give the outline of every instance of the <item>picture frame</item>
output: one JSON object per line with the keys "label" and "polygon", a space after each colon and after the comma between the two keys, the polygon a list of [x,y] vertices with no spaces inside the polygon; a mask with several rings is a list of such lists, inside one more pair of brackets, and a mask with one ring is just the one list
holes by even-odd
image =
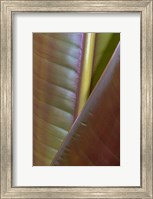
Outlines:
{"label": "picture frame", "polygon": [[[30,0],[20,1],[15,1],[1,0],[1,87],[1,161],[1,198],[53,198],[147,198],[151,199],[153,190],[152,187],[152,167],[153,169],[152,160],[153,153],[152,148],[152,74],[152,0],[143,0],[135,1],[131,0],[127,1],[122,0],[112,1],[102,1],[104,0],[96,1],[45,1],[41,0],[37,1]],[[12,183],[13,173],[12,164],[13,158],[12,154],[13,146],[12,126],[13,120],[12,115],[13,107],[12,98],[13,94],[12,89],[12,65],[13,61],[12,50],[12,16],[14,12],[126,12],[139,12],[141,15],[141,186],[137,187],[32,187],[13,187]]]}

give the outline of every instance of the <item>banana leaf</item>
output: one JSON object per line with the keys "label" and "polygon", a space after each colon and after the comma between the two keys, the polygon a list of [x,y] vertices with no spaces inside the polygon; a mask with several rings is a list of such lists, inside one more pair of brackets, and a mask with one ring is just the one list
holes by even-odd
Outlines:
{"label": "banana leaf", "polygon": [[70,128],[76,116],[77,105],[80,82],[82,61],[84,44],[84,33],[34,33],[33,36],[33,166],[45,166],[49,165],[52,160],[60,147]]}
{"label": "banana leaf", "polygon": [[78,114],[80,113],[85,104],[90,93],[90,86],[92,91],[105,68],[107,63],[111,56],[117,44],[119,36],[113,33],[104,33],[100,34],[90,33],[35,33],[33,36],[33,116],[33,166],[49,166],[62,144]]}
{"label": "banana leaf", "polygon": [[73,125],[69,133],[66,137],[60,149],[53,160],[52,165],[57,166],[120,166],[120,45],[119,43],[111,59],[107,65],[101,77],[92,93],[89,98],[83,110]]}

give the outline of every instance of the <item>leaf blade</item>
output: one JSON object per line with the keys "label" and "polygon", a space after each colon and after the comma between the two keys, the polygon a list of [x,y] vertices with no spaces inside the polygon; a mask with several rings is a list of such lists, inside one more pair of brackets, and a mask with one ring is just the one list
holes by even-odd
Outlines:
{"label": "leaf blade", "polygon": [[63,140],[67,134],[71,126],[74,119],[75,110],[77,105],[77,92],[79,85],[82,60],[84,37],[84,33],[34,33],[33,36],[33,93],[33,163],[34,166],[48,166],[55,155]]}
{"label": "leaf blade", "polygon": [[73,125],[62,146],[59,151],[56,155],[53,161],[52,165],[57,166],[119,166],[120,164],[120,46],[118,45],[117,49],[112,57],[96,87],[90,97],[83,111],[77,120]]}

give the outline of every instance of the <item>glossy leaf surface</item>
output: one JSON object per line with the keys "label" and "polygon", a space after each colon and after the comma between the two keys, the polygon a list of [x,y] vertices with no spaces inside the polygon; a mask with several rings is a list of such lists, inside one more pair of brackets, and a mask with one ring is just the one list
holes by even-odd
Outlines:
{"label": "glossy leaf surface", "polygon": [[41,166],[49,165],[57,152],[69,130],[74,120],[75,110],[76,110],[79,85],[80,77],[83,52],[84,37],[83,33],[41,33],[34,33],[33,36],[33,133],[33,164]]}

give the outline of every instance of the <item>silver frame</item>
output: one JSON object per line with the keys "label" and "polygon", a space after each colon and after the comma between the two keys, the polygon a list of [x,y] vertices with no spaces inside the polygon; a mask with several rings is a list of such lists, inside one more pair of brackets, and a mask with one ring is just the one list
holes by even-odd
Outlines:
{"label": "silver frame", "polygon": [[[152,146],[152,103],[152,90],[153,86],[152,82],[153,78],[152,68],[152,45],[153,47],[152,38],[152,0],[106,0],[108,1],[99,0],[77,1],[73,0],[55,1],[50,0],[48,1],[41,0],[37,1],[29,0],[0,0],[1,4],[1,79],[1,117],[0,115],[1,123],[1,165],[0,163],[1,171],[1,198],[9,199],[22,198],[26,199],[31,198],[146,198],[151,199],[153,191],[152,186],[152,180],[153,182],[152,173],[153,165],[152,159],[153,155]],[[12,36],[11,29],[12,31],[12,14],[15,12],[64,12],[139,12],[141,15],[141,186],[139,187],[13,187],[12,184],[12,110]]]}

